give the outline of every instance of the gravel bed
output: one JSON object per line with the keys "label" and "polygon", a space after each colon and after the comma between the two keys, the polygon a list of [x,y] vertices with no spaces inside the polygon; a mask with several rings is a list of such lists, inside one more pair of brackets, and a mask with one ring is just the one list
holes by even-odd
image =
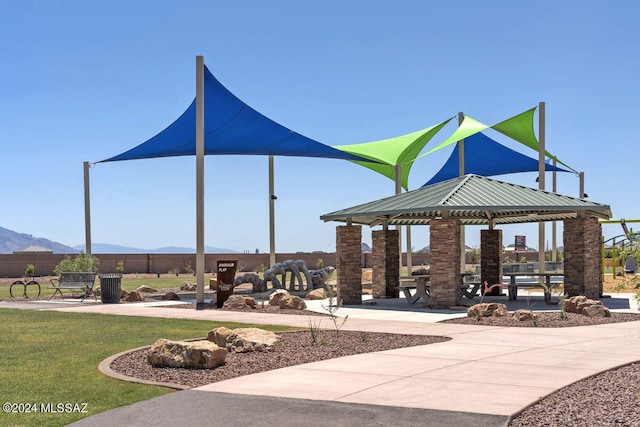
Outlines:
{"label": "gravel bed", "polygon": [[574,427],[640,427],[640,363],[635,363],[617,369],[613,369],[573,384],[554,393],[527,409],[520,415],[514,418],[510,425],[514,427],[539,427],[543,426]]}
{"label": "gravel bed", "polygon": [[277,334],[282,338],[269,352],[229,353],[226,358],[225,364],[214,369],[156,368],[149,364],[146,359],[147,349],[138,350],[119,357],[111,363],[111,369],[120,374],[147,380],[173,383],[194,387],[255,373],[317,361],[357,354],[435,343],[450,340],[450,338],[437,336],[426,336],[345,331],[336,332],[327,330],[320,331],[314,344],[310,331],[290,332],[281,332]]}
{"label": "gravel bed", "polygon": [[539,327],[546,328],[569,327],[596,325],[602,324],[635,321],[640,321],[640,313],[612,313],[610,318],[600,317],[589,317],[584,315],[573,313],[566,313],[567,317],[564,319],[559,316],[559,311],[553,312],[536,312],[537,318],[537,322],[529,321],[519,321],[515,319],[510,315],[502,317],[488,316],[490,317],[484,317],[479,320],[473,317],[466,317],[446,320],[441,323],[449,323],[473,325],[511,327]]}

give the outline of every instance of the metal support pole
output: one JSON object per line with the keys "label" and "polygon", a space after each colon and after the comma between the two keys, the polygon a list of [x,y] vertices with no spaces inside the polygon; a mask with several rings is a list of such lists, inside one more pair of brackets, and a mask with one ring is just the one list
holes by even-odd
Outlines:
{"label": "metal support pole", "polygon": [[269,267],[273,266],[276,262],[275,243],[275,202],[276,198],[275,194],[274,177],[274,158],[271,154],[268,158],[269,178],[269,234],[270,248]]}
{"label": "metal support pole", "polygon": [[[552,261],[555,263],[557,260],[557,221],[553,221],[552,224]],[[552,173],[552,189],[553,193],[557,193],[557,172],[554,170]],[[554,157],[553,162],[554,169],[555,169],[557,162]]]}
{"label": "metal support pole", "polygon": [[[545,166],[546,152],[545,147],[546,141],[545,130],[545,103],[540,101],[539,106],[539,182],[539,189],[545,190]],[[538,258],[539,264],[539,273],[545,273],[545,222],[539,222],[539,233],[538,250],[539,254]],[[544,278],[540,275],[540,281]]]}
{"label": "metal support pole", "polygon": [[[395,194],[400,194],[402,190],[402,165],[396,164],[395,167]],[[399,270],[401,276],[402,274],[403,262],[402,239],[401,231],[402,227],[399,225],[397,225],[396,228],[398,230],[399,258]]]}
{"label": "metal support pole", "polygon": [[[464,273],[466,269],[466,245],[465,226],[461,224],[460,229],[460,238],[461,248],[460,257],[461,255],[460,264],[460,272]],[[464,154],[464,139],[458,141],[459,155],[459,176],[464,176],[465,172],[464,163],[465,165]],[[459,111],[458,116],[458,122],[460,126],[464,120],[464,113]]]}
{"label": "metal support pole", "polygon": [[85,215],[85,252],[88,256],[92,256],[91,229],[90,204],[90,177],[89,172],[90,164],[86,160],[83,164],[84,170],[84,193]]}
{"label": "metal support pole", "polygon": [[204,277],[205,267],[204,244],[204,157],[205,153],[204,142],[204,61],[203,56],[197,56],[196,59],[196,235],[196,274],[197,278],[196,297],[196,310],[200,309],[204,309]]}

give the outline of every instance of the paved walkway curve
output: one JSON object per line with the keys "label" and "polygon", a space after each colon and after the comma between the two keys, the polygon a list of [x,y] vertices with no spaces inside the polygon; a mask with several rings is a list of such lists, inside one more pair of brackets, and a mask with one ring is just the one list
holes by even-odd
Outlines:
{"label": "paved walkway curve", "polygon": [[[542,397],[581,379],[612,368],[640,360],[640,321],[573,328],[511,328],[433,323],[415,313],[405,315],[412,321],[403,321],[401,312],[392,321],[387,312],[380,313],[381,320],[373,318],[369,309],[365,319],[351,315],[343,328],[363,331],[450,336],[451,341],[421,346],[357,355],[311,363],[255,374],[211,384],[105,412],[73,424],[77,426],[164,425],[205,423],[213,425],[349,425],[424,425],[428,426],[505,425],[511,415],[536,402]],[[299,316],[159,307],[143,303],[110,305],[94,304],[55,308],[66,312],[92,312],[121,315],[196,319],[308,327],[307,316]]]}

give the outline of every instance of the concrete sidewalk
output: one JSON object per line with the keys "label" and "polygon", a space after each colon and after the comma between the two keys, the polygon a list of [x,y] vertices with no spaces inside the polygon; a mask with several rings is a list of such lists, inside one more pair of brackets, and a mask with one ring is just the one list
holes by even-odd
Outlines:
{"label": "concrete sidewalk", "polygon": [[[254,425],[403,425],[504,425],[511,415],[536,402],[542,397],[583,378],[640,359],[640,322],[633,322],[570,328],[505,328],[434,323],[435,319],[460,316],[465,312],[434,313],[418,306],[403,310],[393,309],[393,301],[379,301],[377,305],[340,308],[342,313],[350,312],[344,329],[365,331],[449,336],[453,339],[447,342],[352,356],[311,363],[232,379],[165,396],[93,416],[73,425],[173,425],[179,422],[235,425],[250,423]],[[152,303],[120,304],[111,305],[87,303],[56,307],[53,303],[34,303],[40,309],[51,309],[70,312],[92,312],[121,315],[201,319],[308,327],[308,318],[303,316],[173,308]],[[638,311],[628,297],[619,295],[602,302],[620,306],[613,311]],[[246,420],[248,408],[252,415]]]}

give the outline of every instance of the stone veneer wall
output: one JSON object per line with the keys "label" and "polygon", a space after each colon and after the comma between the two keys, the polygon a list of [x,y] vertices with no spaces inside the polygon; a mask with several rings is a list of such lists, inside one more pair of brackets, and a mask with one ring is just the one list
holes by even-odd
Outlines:
{"label": "stone veneer wall", "polygon": [[448,308],[459,304],[461,297],[460,255],[461,251],[460,232],[460,221],[456,219],[435,219],[430,221],[430,249],[431,253],[430,276],[430,305],[434,308]]}
{"label": "stone veneer wall", "polygon": [[394,229],[372,231],[372,255],[373,259],[372,278],[372,296],[375,298],[397,298],[399,295],[399,231]]}
{"label": "stone veneer wall", "polygon": [[564,246],[564,289],[566,294],[570,296],[584,295],[592,299],[598,299],[602,294],[601,267],[601,240],[602,230],[597,218],[577,218],[564,220],[563,242]]}
{"label": "stone veneer wall", "polygon": [[[496,229],[490,230],[484,229],[480,231],[481,239],[481,244],[480,248],[481,256],[481,282],[490,285],[498,284],[502,283],[502,261],[501,257],[502,251],[502,230]],[[498,287],[491,290],[487,295],[500,295],[503,291]]]}
{"label": "stone veneer wall", "polygon": [[362,267],[361,246],[362,226],[347,225],[336,227],[336,247],[337,253],[336,258],[337,280],[337,299],[344,304],[362,304]]}

